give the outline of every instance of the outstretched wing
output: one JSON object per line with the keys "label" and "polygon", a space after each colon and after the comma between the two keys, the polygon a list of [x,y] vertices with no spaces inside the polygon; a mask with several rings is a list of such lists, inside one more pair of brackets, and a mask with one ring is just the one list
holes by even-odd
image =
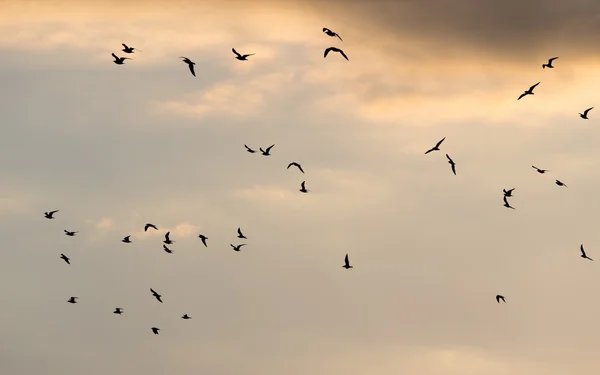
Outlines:
{"label": "outstretched wing", "polygon": [[338,51],[345,59],[349,61],[348,57],[347,56],[343,51],[338,49]]}
{"label": "outstretched wing", "polygon": [[587,109],[584,111],[584,115],[587,116],[587,113],[595,107],[590,107],[592,108]]}
{"label": "outstretched wing", "polygon": [[446,137],[445,137],[439,141],[436,145],[435,148],[437,148],[442,144]]}
{"label": "outstretched wing", "polygon": [[194,64],[192,63],[188,63],[189,69],[193,76],[196,77],[195,73]]}
{"label": "outstretched wing", "polygon": [[542,82],[539,82],[537,83],[532,86],[531,86],[529,90],[531,91],[541,83]]}
{"label": "outstretched wing", "polygon": [[580,250],[583,256],[585,257],[587,256],[584,250],[583,245],[581,245],[580,248]]}
{"label": "outstretched wing", "polygon": [[333,50],[333,47],[328,47],[330,48],[325,49],[324,54],[324,58],[326,58],[329,53],[329,52]]}
{"label": "outstretched wing", "polygon": [[347,266],[351,265],[349,263],[349,258],[348,254],[346,254],[345,259],[345,265]]}
{"label": "outstretched wing", "polygon": [[557,59],[559,58],[557,57],[552,57],[554,58],[550,58],[548,61],[549,64],[553,63],[551,62]]}
{"label": "outstretched wing", "polygon": [[336,36],[342,41],[344,40],[338,35],[340,34],[335,33]]}
{"label": "outstretched wing", "polygon": [[520,95],[517,100],[519,100],[523,97],[527,95],[527,93],[524,93]]}
{"label": "outstretched wing", "polygon": [[232,52],[238,56],[239,57],[243,57],[234,49],[236,48],[232,48]]}
{"label": "outstretched wing", "polygon": [[274,144],[270,146],[264,151],[267,153],[269,153],[272,148],[273,148],[275,144]]}
{"label": "outstretched wing", "polygon": [[116,53],[112,53],[112,57],[113,56],[115,60],[118,60],[118,57],[114,54]]}

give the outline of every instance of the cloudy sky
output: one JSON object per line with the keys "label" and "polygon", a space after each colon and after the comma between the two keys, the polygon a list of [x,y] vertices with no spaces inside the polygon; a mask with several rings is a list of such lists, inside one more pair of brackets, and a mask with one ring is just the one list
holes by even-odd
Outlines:
{"label": "cloudy sky", "polygon": [[[4,251],[1,260],[0,373],[10,375],[132,374],[297,375],[364,374],[465,375],[598,374],[600,268],[578,255],[582,242],[591,258],[600,257],[597,217],[599,208],[600,114],[592,110],[586,122],[577,113],[598,105],[600,21],[600,3],[594,0],[328,1],[165,1],[4,0],[0,2],[0,109],[2,116],[0,143],[0,217]],[[121,42],[141,49],[124,65],[113,65],[111,52],[123,57]],[[244,144],[257,148],[275,144],[270,157],[245,152]],[[162,252],[162,235],[171,230],[174,254]],[[502,188],[515,188],[510,210],[502,206]],[[350,61],[335,53],[323,59],[324,48],[342,47]],[[256,54],[247,61],[235,61],[231,49]],[[196,62],[196,79],[178,57],[186,56]],[[540,80],[534,95],[515,100],[524,90]],[[323,26],[340,33],[343,42],[322,33]],[[441,152],[423,153],[445,136]],[[306,174],[285,167],[293,160],[302,164]],[[164,305],[151,298],[149,287],[163,294]],[[556,55],[555,69],[542,69],[540,65]],[[457,177],[452,174],[444,153],[456,161]],[[143,233],[146,222],[156,223],[160,231]],[[45,220],[42,212],[57,209],[56,220]],[[347,252],[355,269],[341,268]],[[229,244],[247,243],[240,253],[232,251]],[[243,243],[235,237],[238,226],[247,234]],[[550,170],[545,176],[536,173],[531,164]],[[197,237],[200,232],[209,237],[206,249]],[[507,304],[496,304],[495,294],[505,295]],[[79,231],[76,237],[65,237],[63,229]],[[71,258],[71,266],[59,259],[62,252]],[[77,305],[65,303],[72,295],[80,298]],[[568,189],[554,185],[555,178],[567,183]],[[125,308],[122,316],[111,314],[115,307]],[[310,193],[298,192],[303,179]],[[162,329],[158,337],[149,330],[153,325]],[[119,242],[131,234],[132,244]]]}

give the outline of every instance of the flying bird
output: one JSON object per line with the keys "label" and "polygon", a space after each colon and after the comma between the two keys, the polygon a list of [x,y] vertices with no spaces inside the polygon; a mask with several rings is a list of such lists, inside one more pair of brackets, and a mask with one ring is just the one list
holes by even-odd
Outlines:
{"label": "flying bird", "polygon": [[581,244],[580,248],[581,254],[582,252],[581,257],[585,259],[590,259],[588,260],[593,261],[593,259],[589,258],[586,254],[584,250],[583,244]]}
{"label": "flying bird", "polygon": [[514,188],[508,190],[504,189],[503,190],[504,196],[507,197],[512,197],[512,192],[516,189]]}
{"label": "flying bird", "polygon": [[[134,50],[136,50],[136,48],[127,46],[126,44],[122,43],[122,45],[124,48],[122,51],[126,53],[134,53]],[[144,52],[138,49],[137,50],[137,51],[142,52]]]}
{"label": "flying bird", "polygon": [[353,268],[353,267],[349,262],[349,257],[347,253],[345,256],[345,263],[342,267],[346,268],[347,269]]}
{"label": "flying bird", "polygon": [[168,231],[165,235],[165,240],[163,241],[165,245],[166,244],[172,244],[176,242],[174,241],[172,241],[169,236],[170,236],[170,231]]}
{"label": "flying bird", "polygon": [[327,28],[323,28],[322,31],[329,36],[333,37],[337,37],[342,41],[343,41],[341,37],[338,34]]}
{"label": "flying bird", "polygon": [[195,63],[188,58],[183,56],[179,58],[182,58],[184,63],[187,63],[190,71],[194,77],[196,76],[195,74],[194,67]]}
{"label": "flying bird", "polygon": [[70,299],[66,302],[73,304],[77,303],[77,301],[75,301],[79,298],[77,297],[70,297]]}
{"label": "flying bird", "polygon": [[164,243],[163,245],[163,250],[168,253],[172,254],[173,252],[172,250],[168,248]]}
{"label": "flying bird", "polygon": [[504,202],[504,207],[510,208],[513,209],[515,208],[511,206],[510,205],[507,199],[508,196],[505,195],[503,198]]}
{"label": "flying bird", "polygon": [[504,303],[506,303],[505,298],[505,297],[501,295],[497,295],[496,298],[496,299],[499,304],[501,299]]}
{"label": "flying bird", "polygon": [[534,95],[533,90],[534,88],[540,84],[540,81],[532,86],[522,94],[518,97],[518,101],[519,100],[525,96],[528,95]]}
{"label": "flying bird", "polygon": [[547,64],[542,64],[542,68],[554,68],[554,66],[552,64],[553,61],[557,59],[558,59],[558,57],[554,57],[549,59]]}
{"label": "flying bird", "polygon": [[155,291],[151,288],[150,289],[150,290],[152,294],[159,302],[163,303],[163,302],[161,298],[162,296]]}
{"label": "flying bird", "polygon": [[253,149],[252,149],[246,145],[244,145],[247,151],[247,152],[251,153],[255,153],[257,151]]}
{"label": "flying bird", "polygon": [[65,234],[65,235],[70,236],[75,236],[76,233],[78,233],[78,231],[70,231],[64,230]]}
{"label": "flying bird", "polygon": [[205,235],[201,234],[198,237],[200,238],[205,247],[207,247],[207,245],[206,240],[208,239]]}
{"label": "flying bird", "polygon": [[241,247],[247,244],[241,244],[237,246],[235,246],[232,244],[229,245],[233,248],[234,251],[239,251],[237,252],[241,251]]}
{"label": "flying bird", "polygon": [[328,47],[330,48],[325,49],[324,54],[324,58],[325,56],[326,58],[330,51],[337,52],[339,52],[345,59],[349,61],[348,57],[346,55],[341,49],[334,47]]}
{"label": "flying bird", "polygon": [[267,156],[271,155],[270,154],[270,151],[274,145],[274,144],[270,146],[264,150],[261,148],[258,149],[262,152],[262,155]]}
{"label": "flying bird", "polygon": [[301,165],[296,162],[291,162],[287,167],[288,170],[291,166],[296,166],[303,174],[304,172],[302,168]]}
{"label": "flying bird", "polygon": [[586,109],[583,114],[581,113],[579,113],[579,114],[582,119],[588,119],[587,115],[589,111],[593,109],[595,107],[591,107],[591,108]]}
{"label": "flying bird", "polygon": [[447,137],[445,137],[439,141],[434,147],[425,152],[425,154],[427,154],[433,151],[438,151],[440,150],[439,147],[445,139]]}
{"label": "flying bird", "polygon": [[114,312],[112,313],[120,315],[123,313],[123,309],[121,308],[116,308]]}
{"label": "flying bird", "polygon": [[45,212],[44,214],[45,218],[50,219],[54,219],[54,214],[60,210],[53,210],[55,211]]}
{"label": "flying bird", "polygon": [[238,236],[236,237],[243,239],[247,239],[247,237],[244,237],[246,236],[242,234],[241,228],[237,228],[239,229],[237,230]]}
{"label": "flying bird", "polygon": [[188,314],[184,314],[182,317],[182,319],[188,320],[186,319],[191,319],[191,318]]}
{"label": "flying bird", "polygon": [[115,60],[113,62],[118,65],[123,65],[126,59],[130,59],[132,58],[123,57],[119,57],[113,53],[112,54],[112,55]]}
{"label": "flying bird", "polygon": [[532,165],[533,168],[536,169],[537,172],[541,174],[543,174],[547,172],[549,172],[549,170],[541,169],[538,168]]}
{"label": "flying bird", "polygon": [[129,235],[125,237],[122,240],[122,242],[127,243],[131,243],[130,237],[132,236]]}
{"label": "flying bird", "polygon": [[237,56],[235,58],[239,60],[243,61],[247,60],[248,57],[254,55],[254,53],[252,54],[248,54],[242,55],[238,53],[235,49],[236,48],[232,48],[232,52]]}
{"label": "flying bird", "polygon": [[456,175],[455,165],[456,165],[454,161],[450,158],[448,154],[446,154],[447,160],[448,158],[448,162],[451,166],[453,174]]}
{"label": "flying bird", "polygon": [[158,230],[158,228],[154,225],[150,223],[147,223],[144,228],[144,230],[146,233],[149,228],[154,228],[152,229]]}
{"label": "flying bird", "polygon": [[568,186],[559,180],[557,180],[555,181],[556,185],[561,186],[567,187]]}
{"label": "flying bird", "polygon": [[151,329],[154,334],[157,335],[159,334],[159,331],[160,329],[156,327],[152,327]]}
{"label": "flying bird", "polygon": [[307,190],[305,186],[305,182],[304,180],[301,184],[301,188],[298,190],[303,193],[307,193],[309,192],[308,188]]}
{"label": "flying bird", "polygon": [[64,260],[67,264],[70,264],[70,258],[69,258],[65,255],[61,253],[61,254],[60,258]]}

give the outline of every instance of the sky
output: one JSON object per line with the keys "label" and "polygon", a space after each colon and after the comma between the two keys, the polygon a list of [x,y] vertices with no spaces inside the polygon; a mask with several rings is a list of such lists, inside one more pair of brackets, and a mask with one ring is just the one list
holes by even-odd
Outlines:
{"label": "sky", "polygon": [[[130,1],[0,0],[0,111],[2,118],[0,145],[0,233],[2,237],[0,373],[14,375],[53,374],[289,374],[527,375],[598,374],[600,300],[595,298],[600,272],[595,263],[579,257],[582,243],[591,259],[600,258],[597,224],[600,150],[600,114],[592,110],[587,121],[577,115],[597,104],[600,61],[600,3],[591,0],[327,1]],[[111,52],[123,57],[121,42],[139,48],[124,65],[114,65]],[[247,153],[244,144],[256,149],[275,144],[269,157]],[[515,210],[503,207],[502,189],[516,188],[510,201]],[[173,255],[162,251],[163,235],[171,231]],[[325,47],[342,47],[350,61],[335,53],[323,58]],[[186,56],[196,63],[195,79],[178,56]],[[235,60],[231,47],[242,53],[256,53],[246,61]],[[516,101],[522,92],[538,81],[535,94]],[[323,34],[323,26],[336,31],[344,41]],[[441,151],[423,154],[445,136]],[[453,175],[444,154],[456,161],[457,176]],[[59,210],[54,221],[43,218],[44,211]],[[162,294],[163,305],[151,297],[150,287]],[[542,69],[542,63],[555,56],[554,69]],[[286,166],[293,161],[300,163],[306,174]],[[354,269],[341,268],[347,252]],[[143,232],[145,223],[154,223],[160,230]],[[61,252],[71,258],[71,266],[59,259]],[[122,317],[111,313],[117,306],[125,309]],[[506,297],[506,304],[495,302],[497,293]],[[235,238],[239,226],[248,239]],[[64,236],[64,230],[79,231],[75,237]],[[229,245],[248,244],[236,253]],[[297,191],[304,180],[309,194]],[[79,297],[79,304],[66,303],[71,296]],[[550,170],[539,175],[531,165]],[[206,249],[197,235],[208,236]],[[131,234],[131,245],[120,241]],[[156,337],[149,328],[162,329]]]}

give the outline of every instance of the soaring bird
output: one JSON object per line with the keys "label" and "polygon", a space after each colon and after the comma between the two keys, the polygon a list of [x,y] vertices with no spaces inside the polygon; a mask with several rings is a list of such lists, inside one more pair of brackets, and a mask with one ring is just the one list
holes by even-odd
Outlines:
{"label": "soaring bird", "polygon": [[65,255],[61,253],[61,254],[60,258],[64,260],[67,264],[70,264],[70,258],[69,258]]}
{"label": "soaring bird", "polygon": [[70,231],[64,230],[65,234],[65,235],[70,236],[75,236],[76,233],[78,233],[78,231]]}
{"label": "soaring bird", "polygon": [[330,51],[337,52],[341,54],[345,59],[349,61],[348,57],[346,55],[341,49],[334,47],[330,47],[326,49],[325,49],[324,53],[324,57],[326,58]]}
{"label": "soaring bird", "polygon": [[445,137],[439,141],[434,147],[425,152],[425,154],[427,154],[433,151],[438,151],[440,150],[439,147],[445,139],[447,137]]}
{"label": "soaring bird", "polygon": [[504,202],[504,207],[510,208],[513,209],[515,208],[511,206],[510,205],[507,199],[508,196],[505,195],[503,198]]}
{"label": "soaring bird", "polygon": [[188,58],[182,56],[183,62],[187,63],[190,71],[194,77],[196,76],[195,74],[194,67],[195,63]]}
{"label": "soaring bird", "polygon": [[[134,50],[136,50],[136,48],[127,46],[126,44],[122,43],[122,45],[124,48],[122,51],[129,54],[134,53]],[[142,52],[141,50],[137,49],[137,51]]]}
{"label": "soaring bird", "polygon": [[342,267],[346,268],[347,269],[353,268],[353,267],[351,264],[350,266],[349,257],[347,253],[345,256],[345,263]]}
{"label": "soaring bird", "polygon": [[514,188],[508,190],[504,189],[503,190],[504,196],[507,197],[512,197],[512,192],[516,189]]}
{"label": "soaring bird", "polygon": [[291,166],[296,166],[303,174],[304,172],[302,168],[301,165],[296,162],[291,162],[287,167],[288,170]]}
{"label": "soaring bird", "polygon": [[579,113],[580,117],[583,119],[588,119],[587,115],[589,111],[593,109],[595,107],[591,107],[587,109],[586,109],[583,114],[581,113]]}
{"label": "soaring bird", "polygon": [[54,214],[60,210],[53,210],[55,211],[45,212],[44,214],[45,218],[50,219],[54,219]]}
{"label": "soaring bird", "polygon": [[246,145],[244,145],[247,151],[247,152],[251,153],[255,153],[257,151],[253,149],[252,149],[245,144]]}
{"label": "soaring bird", "polygon": [[504,303],[506,303],[505,298],[505,297],[501,295],[497,295],[496,298],[496,299],[499,304],[501,299]]}
{"label": "soaring bird", "polygon": [[567,187],[568,186],[559,180],[557,180],[555,181],[556,185],[561,186]]}
{"label": "soaring bird", "polygon": [[127,243],[131,243],[130,237],[132,236],[129,235],[125,237],[122,240],[122,242]]}
{"label": "soaring bird", "polygon": [[303,193],[307,193],[309,192],[308,188],[307,190],[305,186],[305,182],[304,180],[301,184],[301,188],[298,190]]}
{"label": "soaring bird", "polygon": [[158,228],[154,225],[150,223],[147,223],[144,228],[144,230],[146,233],[149,228],[154,228],[152,229],[158,230]]}
{"label": "soaring bird", "polygon": [[247,239],[247,237],[244,237],[246,236],[242,234],[241,228],[237,228],[239,229],[237,230],[238,236],[236,237],[243,239]]}
{"label": "soaring bird", "polygon": [[584,250],[583,244],[581,244],[580,248],[581,254],[582,252],[581,256],[582,258],[589,259],[591,261],[593,261],[593,259],[589,258],[586,254]]}
{"label": "soaring bird", "polygon": [[173,252],[172,250],[168,248],[164,243],[163,245],[163,250],[168,253],[172,254]]}
{"label": "soaring bird", "polygon": [[542,68],[554,68],[554,66],[552,64],[553,61],[557,59],[558,59],[558,57],[554,57],[549,59],[547,64],[542,64]]}
{"label": "soaring bird", "polygon": [[342,41],[343,41],[341,37],[338,34],[327,28],[323,28],[322,31],[329,36],[333,37],[337,37]]}
{"label": "soaring bird", "polygon": [[534,88],[540,84],[540,81],[532,86],[522,94],[518,97],[518,101],[519,100],[525,96],[528,95],[534,95],[533,90]]}
{"label": "soaring bird", "polygon": [[79,298],[77,297],[70,297],[70,299],[66,302],[73,304],[77,303],[77,301],[75,301]]}
{"label": "soaring bird", "polygon": [[274,147],[275,144],[274,144],[270,146],[264,150],[261,148],[258,149],[262,152],[262,155],[267,156],[271,155],[270,154],[270,150]]}
{"label": "soaring bird", "polygon": [[165,235],[165,240],[162,242],[165,244],[172,244],[176,242],[174,241],[172,241],[169,236],[170,236],[170,231],[168,231]]}
{"label": "soaring bird", "polygon": [[198,234],[200,235],[198,236],[201,240],[205,247],[207,247],[207,245],[206,240],[209,238],[202,234]]}
{"label": "soaring bird", "polygon": [[248,54],[242,55],[238,53],[235,49],[236,48],[232,48],[232,52],[237,56],[235,58],[239,60],[243,61],[247,60],[248,57],[254,55],[254,53],[252,54]]}
{"label": "soaring bird", "polygon": [[131,58],[123,57],[119,57],[113,53],[112,54],[112,55],[115,60],[113,62],[118,65],[120,65],[124,64],[125,60]]}
{"label": "soaring bird", "polygon": [[184,314],[182,317],[182,319],[188,320],[186,319],[191,319],[191,318],[188,314]]}
{"label": "soaring bird", "polygon": [[116,308],[114,312],[112,313],[120,315],[123,313],[123,309],[121,308]]}
{"label": "soaring bird", "polygon": [[234,251],[239,251],[237,252],[241,251],[241,247],[247,244],[242,244],[235,246],[232,244],[229,245],[233,248]]}
{"label": "soaring bird", "polygon": [[155,291],[151,288],[150,289],[150,290],[152,294],[159,302],[163,303],[163,302],[161,298],[162,296]]}
{"label": "soaring bird", "polygon": [[536,167],[532,165],[533,168],[536,169],[537,172],[541,174],[545,174],[543,173],[549,172],[549,170],[541,169]]}
{"label": "soaring bird", "polygon": [[159,334],[159,331],[160,329],[156,327],[152,327],[151,329],[154,334],[157,335]]}
{"label": "soaring bird", "polygon": [[450,158],[448,154],[446,154],[447,160],[448,158],[448,162],[451,166],[453,174],[456,175],[455,165],[456,165],[454,161]]}

